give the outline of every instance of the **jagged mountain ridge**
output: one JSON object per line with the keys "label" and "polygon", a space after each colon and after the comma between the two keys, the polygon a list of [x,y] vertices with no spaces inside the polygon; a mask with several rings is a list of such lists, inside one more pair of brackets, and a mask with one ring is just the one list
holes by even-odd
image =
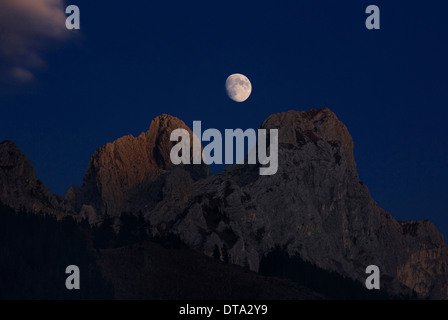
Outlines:
{"label": "jagged mountain ridge", "polygon": [[24,153],[12,141],[4,141],[0,143],[0,202],[18,211],[22,210],[31,212],[55,215],[59,218],[68,214],[75,214],[71,206],[64,198],[52,194],[48,188],[36,177],[35,169]]}
{"label": "jagged mountain ridge", "polygon": [[189,201],[175,203],[162,201],[154,210],[146,213],[149,220],[163,232],[165,228],[179,235],[186,243],[210,255],[214,247],[226,247],[231,262],[241,265],[248,264],[252,270],[257,270],[262,257],[276,246],[284,247],[290,255],[298,255],[320,267],[360,281],[365,281],[365,268],[372,264],[379,265],[382,275],[382,285],[395,294],[408,294],[413,290],[422,297],[447,298],[447,248],[442,235],[430,221],[398,222],[372,199],[366,186],[359,180],[353,155],[353,141],[347,129],[328,108],[304,112],[291,111],[272,115],[260,127],[266,129],[279,128],[279,171],[274,176],[259,176],[257,166],[235,165],[227,168],[221,173],[194,184]]}
{"label": "jagged mountain ridge", "polygon": [[[212,256],[214,248],[226,249],[231,263],[248,266],[256,271],[263,256],[276,247],[282,247],[291,255],[298,255],[320,267],[360,281],[365,281],[365,266],[375,264],[381,268],[382,285],[394,294],[406,294],[413,290],[423,298],[447,299],[447,248],[442,235],[430,221],[397,221],[373,201],[366,186],[359,181],[353,154],[353,141],[347,129],[328,108],[303,112],[292,111],[270,115],[260,127],[266,129],[279,128],[279,170],[275,176],[259,176],[258,165],[236,165],[227,167],[221,174],[210,176],[207,165],[173,167],[169,160],[169,151],[174,143],[169,140],[169,132],[178,128],[190,129],[179,119],[166,115],[156,118],[151,124],[149,131],[136,138],[128,135],[97,150],[90,161],[82,187],[71,187],[61,208],[70,212],[71,205],[80,216],[87,216],[92,223],[100,222],[105,215],[117,216],[123,211],[142,212],[151,224],[156,235],[175,234],[191,247]],[[13,204],[30,203],[29,197],[9,193],[6,200]],[[4,165],[0,169],[0,181],[5,185],[12,183],[10,176],[4,174]],[[25,189],[25,184],[19,184],[15,189]]]}
{"label": "jagged mountain ridge", "polygon": [[[174,143],[170,141],[170,135],[173,130],[180,128],[187,130],[192,140],[193,134],[183,121],[171,116],[163,114],[152,121],[148,131],[135,138],[131,135],[123,137],[98,149],[91,158],[84,179],[83,187],[72,186],[65,197],[81,215],[88,217],[91,222],[99,222],[106,215],[118,217],[122,212],[129,211],[135,212],[151,208],[160,200],[189,187],[195,181],[211,175],[207,165],[187,166],[174,166],[170,160],[170,154],[171,148]],[[178,182],[183,180],[183,184],[169,185],[173,174]]]}

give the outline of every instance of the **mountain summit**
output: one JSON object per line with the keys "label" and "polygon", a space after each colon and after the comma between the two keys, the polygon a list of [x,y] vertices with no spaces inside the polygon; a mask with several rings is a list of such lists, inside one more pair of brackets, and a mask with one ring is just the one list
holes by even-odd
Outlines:
{"label": "mountain summit", "polygon": [[193,135],[190,129],[180,119],[163,114],[152,121],[148,131],[137,137],[127,136],[99,148],[92,156],[81,187],[74,186],[67,192],[66,200],[53,196],[35,176],[34,168],[23,153],[11,142],[0,143],[0,201],[16,210],[25,209],[37,212],[61,214],[72,213],[72,207],[79,216],[88,218],[92,224],[101,223],[106,216],[118,218],[123,212],[142,214],[150,225],[153,236],[160,238],[174,234],[191,248],[258,272],[271,252],[281,250],[284,257],[298,257],[320,268],[363,283],[367,276],[365,272],[367,265],[378,265],[381,273],[381,288],[394,295],[416,295],[420,298],[448,299],[448,250],[442,235],[430,221],[398,221],[373,200],[366,185],[359,180],[353,153],[353,140],[344,124],[327,108],[317,110],[284,112],[271,115],[261,125],[260,129],[279,129],[279,165],[277,174],[270,176],[259,176],[259,164],[231,165],[216,175],[211,175],[207,165],[172,166],[169,157],[174,142],[170,141],[170,134],[174,129],[183,128]]}
{"label": "mountain summit", "polygon": [[290,257],[297,256],[322,268],[362,282],[366,279],[365,268],[370,265],[378,265],[381,271],[381,286],[393,294],[410,294],[414,292],[420,297],[447,298],[447,247],[441,234],[430,221],[399,222],[379,206],[371,197],[367,187],[359,179],[353,154],[353,141],[347,129],[328,108],[303,112],[291,111],[274,114],[264,121],[261,129],[279,129],[279,170],[274,176],[259,176],[257,165],[235,165],[228,167],[221,173],[195,183],[185,199],[175,203],[165,199],[152,210],[145,210],[147,218],[159,233],[174,232],[187,244],[210,255],[218,248],[222,257],[224,250],[230,262],[258,271],[261,262],[268,253],[275,248],[282,248]]}
{"label": "mountain summit", "polygon": [[17,211],[24,210],[26,211],[54,215],[58,217],[73,213],[70,207],[63,198],[52,194],[48,188],[39,180],[37,179],[34,167],[25,154],[11,141],[4,141],[0,143],[0,202],[12,208]]}
{"label": "mountain summit", "polygon": [[88,166],[84,179],[83,186],[80,188],[73,186],[66,195],[66,199],[73,205],[76,210],[86,215],[93,221],[100,220],[104,215],[119,216],[122,212],[134,210],[139,204],[140,199],[144,199],[143,207],[152,207],[158,200],[164,186],[168,173],[173,170],[178,174],[181,170],[185,175],[179,178],[193,181],[210,175],[209,167],[205,165],[184,167],[174,166],[170,160],[170,152],[174,142],[170,141],[171,131],[180,128],[187,130],[193,138],[191,131],[184,122],[175,117],[164,114],[154,119],[151,123],[148,131],[141,134],[136,138],[131,135],[126,136],[99,148],[92,157]]}

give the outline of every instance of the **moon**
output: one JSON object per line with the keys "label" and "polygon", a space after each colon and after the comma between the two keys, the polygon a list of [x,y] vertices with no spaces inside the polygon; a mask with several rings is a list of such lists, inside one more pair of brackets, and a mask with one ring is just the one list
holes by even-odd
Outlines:
{"label": "moon", "polygon": [[228,97],[237,102],[243,102],[248,99],[252,91],[252,87],[251,83],[247,77],[241,74],[231,74],[227,79],[225,85]]}

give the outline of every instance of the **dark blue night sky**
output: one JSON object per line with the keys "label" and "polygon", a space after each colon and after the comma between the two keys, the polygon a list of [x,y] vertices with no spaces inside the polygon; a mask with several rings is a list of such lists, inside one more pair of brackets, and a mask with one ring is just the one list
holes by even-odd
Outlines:
{"label": "dark blue night sky", "polygon": [[[447,128],[448,112],[448,23],[447,19],[448,3],[443,1],[222,1],[141,1],[137,2],[74,0],[69,3],[79,5],[81,12],[81,31],[79,35],[42,51],[45,67],[34,68],[35,80],[21,85],[3,79],[0,88],[0,140],[12,140],[26,153],[35,166],[39,178],[55,193],[63,195],[72,184],[80,185],[91,155],[99,146],[128,134],[137,135],[147,130],[152,119],[164,112],[178,117],[191,127],[193,120],[201,120],[203,128],[257,128],[270,114],[282,111],[329,107],[348,128],[355,142],[355,155],[361,180],[367,184],[375,200],[398,219],[430,219],[448,236],[447,182],[448,140]],[[235,103],[226,96],[224,85],[227,75],[241,72],[251,80],[253,88],[252,96],[244,103]],[[365,29],[365,9],[371,3],[381,8],[381,31]]]}

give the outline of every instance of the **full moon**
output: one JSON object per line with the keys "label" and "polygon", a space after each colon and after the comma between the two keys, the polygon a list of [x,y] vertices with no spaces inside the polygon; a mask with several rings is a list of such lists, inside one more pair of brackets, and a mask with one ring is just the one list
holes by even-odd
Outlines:
{"label": "full moon", "polygon": [[241,74],[231,74],[227,79],[225,85],[227,93],[229,98],[237,102],[243,102],[248,99],[252,91],[252,87],[251,83],[247,77]]}

